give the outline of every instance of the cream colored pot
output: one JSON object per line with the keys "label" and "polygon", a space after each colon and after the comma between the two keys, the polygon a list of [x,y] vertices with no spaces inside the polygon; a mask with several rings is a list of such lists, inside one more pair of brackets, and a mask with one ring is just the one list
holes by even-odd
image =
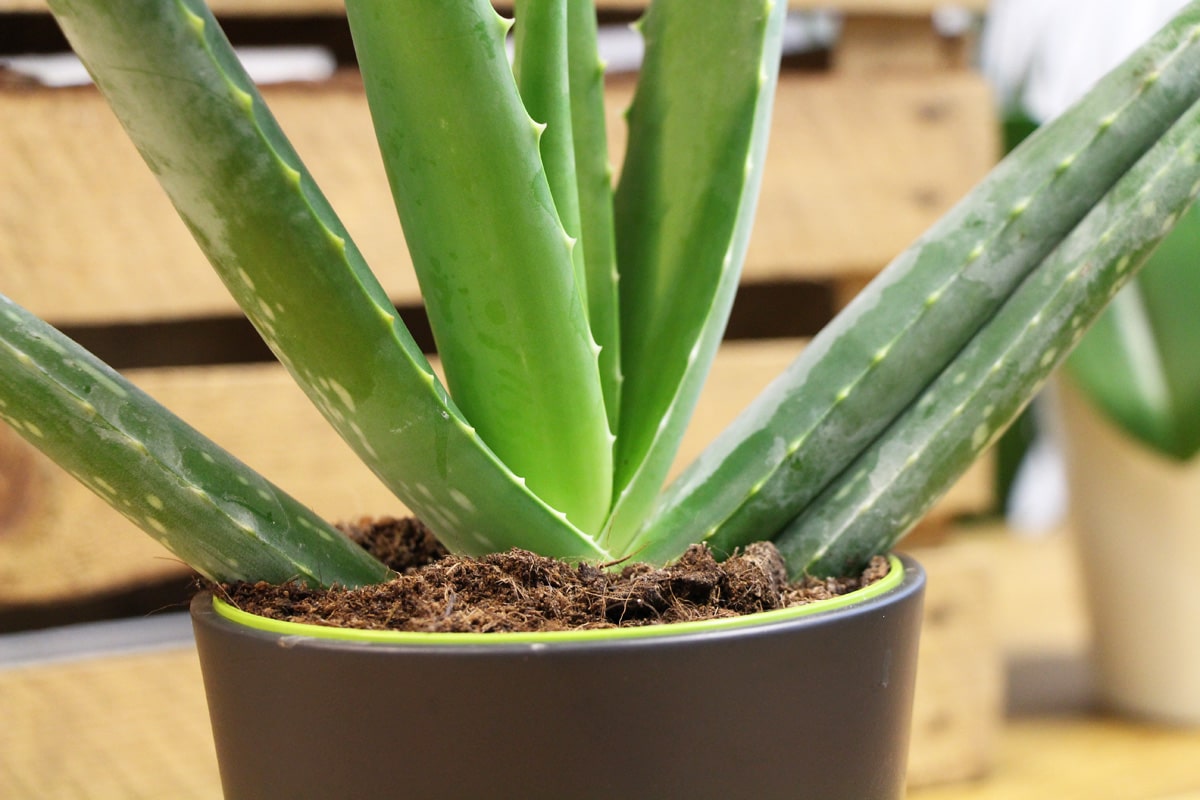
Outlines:
{"label": "cream colored pot", "polygon": [[1066,379],[1058,384],[1073,522],[1077,533],[1093,625],[1097,684],[1102,700],[1113,709],[1164,722],[1200,726],[1200,523],[1200,458],[1182,464],[1158,455],[1123,434],[1099,415]]}

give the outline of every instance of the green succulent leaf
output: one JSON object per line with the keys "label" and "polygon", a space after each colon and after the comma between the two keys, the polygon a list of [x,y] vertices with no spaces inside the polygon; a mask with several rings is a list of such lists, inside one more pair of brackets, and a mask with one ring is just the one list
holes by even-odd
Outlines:
{"label": "green succulent leaf", "polygon": [[292,579],[318,586],[374,584],[388,579],[387,568],[295,500],[209,440],[65,336],[7,298],[0,295],[0,418],[108,503],[191,566],[213,581],[266,580],[281,583]]}
{"label": "green succulent leaf", "polygon": [[1104,412],[1130,434],[1159,453],[1184,461],[1200,453],[1200,224],[1200,210],[1194,208],[1184,216],[1130,285],[1117,297],[1067,361],[1070,374]]}
{"label": "green succulent leaf", "polygon": [[666,492],[638,539],[648,557],[661,561],[675,556],[695,537],[696,519],[710,526],[703,539],[721,553],[774,534],[804,509],[918,397],[1025,279],[1123,175],[1200,96],[1200,4],[1193,4],[1071,109],[1024,142],[977,187],[868,286]]}
{"label": "green succulent leaf", "polygon": [[1200,103],[1181,118],[1157,146],[1129,171],[1070,235],[1033,273],[911,406],[775,539],[793,573],[841,574],[892,546],[1016,417],[1108,303],[1135,273],[1200,191]]}
{"label": "green succulent leaf", "polygon": [[610,430],[618,429],[621,384],[618,274],[616,260],[613,214],[613,173],[610,165],[607,139],[604,85],[604,66],[599,56],[596,11],[592,0],[568,0],[568,45],[571,112],[582,238],[576,246],[582,248],[586,273],[586,288],[589,322],[595,342],[600,348],[598,362]]}
{"label": "green succulent leaf", "polygon": [[[600,384],[597,354],[572,262],[573,239],[560,220],[539,149],[540,127],[527,114],[508,63],[504,41],[508,26],[485,0],[448,3],[406,0],[383,3],[350,0],[346,7],[385,166],[454,400],[485,442],[532,491],[583,531],[596,533],[607,516],[611,500],[611,437]],[[566,161],[570,141],[551,148]],[[538,66],[529,80],[547,71]]]}
{"label": "green succulent leaf", "polygon": [[628,113],[629,139],[615,200],[617,252],[620,275],[621,355],[624,378],[617,440],[616,501],[605,540],[613,551],[626,552],[664,481],[724,331],[744,259],[763,170],[772,102],[778,73],[786,2],[755,0],[706,4],[701,14],[689,0],[655,0],[639,26],[647,48],[634,101]]}
{"label": "green succulent leaf", "polygon": [[270,114],[207,8],[198,0],[141,0],[115,5],[97,0],[53,0],[51,8],[72,44],[227,287],[277,356],[320,410],[369,467],[452,548],[468,553],[489,552],[518,544],[562,557],[605,559],[609,555],[527,488],[489,449],[444,390],[347,233]]}
{"label": "green succulent leaf", "polygon": [[567,0],[517,0],[514,6],[515,25],[513,70],[521,98],[530,116],[544,127],[539,142],[541,155],[554,203],[564,230],[573,240],[571,255],[577,290],[586,293],[587,279],[581,242],[580,200],[576,178],[575,153],[569,65]]}

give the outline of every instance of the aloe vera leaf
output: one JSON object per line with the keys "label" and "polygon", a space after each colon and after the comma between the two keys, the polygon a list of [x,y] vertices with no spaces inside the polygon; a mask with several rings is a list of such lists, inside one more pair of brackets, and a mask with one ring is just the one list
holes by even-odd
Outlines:
{"label": "aloe vera leaf", "polygon": [[1196,105],[1117,184],[1050,257],[1043,262],[905,413],[775,539],[793,573],[839,574],[892,547],[1019,413],[1108,303],[1113,299],[1200,191],[1200,104]]}
{"label": "aloe vera leaf", "polygon": [[1095,87],[1081,102],[1030,137],[932,228],[888,266],[811,344],[667,489],[638,540],[647,559],[668,560],[696,539],[695,519],[708,521],[710,528],[700,535],[717,551],[728,552],[751,541],[772,537],[862,452],[949,362],[1032,269],[1073,229],[1094,204],[1200,95],[1200,3],[1194,3]]}
{"label": "aloe vera leaf", "polygon": [[616,259],[613,211],[613,171],[610,165],[607,138],[604,87],[604,65],[599,56],[596,12],[593,0],[568,0],[568,43],[571,113],[581,230],[580,243],[585,263],[588,315],[593,338],[600,348],[598,362],[610,430],[618,430],[622,378],[620,361],[619,282]]}
{"label": "aloe vera leaf", "polygon": [[659,493],[724,331],[741,270],[762,177],[774,90],[778,73],[786,3],[749,0],[705,4],[702,13],[689,0],[655,0],[640,25],[647,49],[633,103],[628,111],[629,139],[615,200],[618,263],[620,272],[621,355],[624,378],[615,470],[617,498],[604,541],[615,551],[623,553]]}
{"label": "aloe vera leaf", "polygon": [[509,25],[483,0],[448,3],[409,0],[384,3],[353,0],[346,5],[385,166],[453,397],[482,438],[534,492],[584,532],[597,533],[611,506],[612,448],[593,341],[572,266],[572,240],[559,219],[539,152],[539,127],[525,111],[505,52],[504,37]]}
{"label": "aloe vera leaf", "polygon": [[52,0],[51,9],[139,150],[235,299],[308,396],[369,467],[455,551],[482,554],[515,545],[566,558],[606,559],[608,555],[536,496],[486,446],[446,394],[347,233],[273,119],[208,10],[199,2],[144,0],[113,5],[99,0]]}
{"label": "aloe vera leaf", "polygon": [[[517,0],[514,5],[515,26],[513,71],[520,96],[530,117],[544,127],[540,133],[539,147],[550,190],[564,231],[572,238],[571,256],[577,290],[586,294],[587,282],[581,236],[579,197],[577,185],[569,73],[567,0]],[[583,307],[586,313],[588,306],[584,297]]]}
{"label": "aloe vera leaf", "polygon": [[1160,453],[1184,462],[1200,451],[1200,328],[1200,209],[1193,207],[1152,255],[1142,271],[1116,299],[1080,343],[1066,363],[1072,377],[1087,393],[1090,399],[1127,432]]}
{"label": "aloe vera leaf", "polygon": [[7,298],[0,295],[0,417],[31,444],[40,449],[106,502],[204,575],[213,581],[268,580],[281,583],[293,579],[320,586],[373,584],[388,579],[389,570],[294,499],[175,416],[78,345]]}
{"label": "aloe vera leaf", "polygon": [[1144,294],[1136,278],[1113,302],[1092,328],[1067,361],[1070,373],[1086,391],[1089,398],[1139,440],[1158,449],[1170,449],[1173,437],[1173,404],[1164,361],[1157,341]]}

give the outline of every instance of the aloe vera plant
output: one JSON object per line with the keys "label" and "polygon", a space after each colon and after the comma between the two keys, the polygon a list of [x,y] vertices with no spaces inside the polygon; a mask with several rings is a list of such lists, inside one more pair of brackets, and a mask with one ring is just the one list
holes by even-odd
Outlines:
{"label": "aloe vera plant", "polygon": [[[582,0],[525,0],[515,5],[515,58],[506,57],[509,26],[485,0],[450,3],[348,0],[347,9],[380,148],[448,379],[443,387],[199,0],[139,0],[116,9],[100,0],[50,0],[61,26],[216,270],[284,366],[365,463],[454,550],[475,554],[518,546],[569,559],[667,561],[698,540],[723,553],[760,538],[778,541],[793,572],[844,572],[893,544],[1001,430],[1200,189],[1200,2],[1194,3],[1071,111],[1041,130],[887,269],[686,472],[662,493],[661,486],[722,334],[750,233],[763,166],[785,9],[782,0],[654,0],[640,24],[647,51],[629,118],[629,147],[614,190],[607,166],[594,8]],[[382,580],[387,572],[337,533],[41,321],[6,301],[0,314],[0,416],[130,518],[211,578],[359,584]]]}

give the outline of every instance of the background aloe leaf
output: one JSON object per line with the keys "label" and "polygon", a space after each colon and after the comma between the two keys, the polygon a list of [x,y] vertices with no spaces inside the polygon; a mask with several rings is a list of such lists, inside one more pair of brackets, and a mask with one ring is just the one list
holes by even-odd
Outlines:
{"label": "background aloe leaf", "polygon": [[1193,208],[1166,238],[1144,268],[1103,315],[1067,361],[1069,372],[1099,407],[1129,433],[1157,451],[1180,460],[1190,459],[1200,451],[1200,210]]}
{"label": "background aloe leaf", "polygon": [[1046,259],[905,413],[775,539],[793,573],[844,574],[876,553],[888,550],[1012,421],[1105,307],[1119,292],[1200,191],[1200,107],[1199,103],[1116,185],[1055,252]]}
{"label": "background aloe leaf", "polygon": [[785,3],[748,0],[704,4],[703,10],[687,0],[655,0],[640,25],[647,48],[635,97],[628,114],[629,140],[615,199],[617,252],[620,275],[621,357],[624,376],[617,444],[616,481],[617,499],[605,540],[613,550],[624,552],[662,485],[722,336],[739,278],[761,183],[772,101],[778,73]]}
{"label": "background aloe leaf", "polygon": [[[517,543],[563,557],[604,559],[608,555],[537,497],[491,453],[447,396],[350,238],[279,129],[205,6],[196,0],[141,0],[114,5],[102,0],[53,0],[51,8],[72,44],[223,281],[269,345],[320,410],[370,468],[451,547],[470,554],[500,550]],[[463,485],[473,488],[470,499],[461,492]]]}
{"label": "background aloe leaf", "polygon": [[972,192],[896,260],[815,338],[798,359],[670,486],[639,538],[649,559],[670,559],[694,539],[695,519],[712,520],[705,540],[721,553],[771,535],[799,513],[879,435],[945,367],[1014,290],[1120,178],[1200,96],[1200,3],[1192,3],[1184,12],[1096,86],[1083,100],[1019,146]]}
{"label": "background aloe leaf", "polygon": [[384,581],[390,572],[362,549],[275,486],[183,422],[79,346],[8,299],[0,295],[0,418],[144,531],[213,581],[264,580],[280,583],[295,579],[313,585],[362,585]]}
{"label": "background aloe leaf", "polygon": [[539,152],[539,128],[524,109],[504,48],[507,25],[485,0],[465,0],[451,3],[405,0],[384,3],[352,0],[346,6],[383,159],[453,397],[483,439],[532,491],[583,531],[598,532],[611,502],[611,438],[600,385],[597,355],[571,261],[572,239],[559,219]]}
{"label": "background aloe leaf", "polygon": [[568,0],[568,43],[571,113],[582,237],[580,242],[585,264],[589,323],[595,340],[601,349],[598,360],[605,403],[611,432],[618,429],[621,382],[618,302],[618,274],[616,261],[613,213],[613,176],[608,153],[604,88],[604,66],[598,54],[596,11],[592,0]]}
{"label": "background aloe leaf", "polygon": [[[570,251],[577,289],[586,295],[587,281],[584,263],[584,251],[581,241],[580,200],[576,179],[575,153],[569,71],[567,0],[517,0],[514,6],[515,25],[513,70],[520,96],[529,115],[545,128],[540,134],[539,147],[549,186],[563,229],[575,241]],[[582,304],[586,313],[588,306],[585,297]]]}

